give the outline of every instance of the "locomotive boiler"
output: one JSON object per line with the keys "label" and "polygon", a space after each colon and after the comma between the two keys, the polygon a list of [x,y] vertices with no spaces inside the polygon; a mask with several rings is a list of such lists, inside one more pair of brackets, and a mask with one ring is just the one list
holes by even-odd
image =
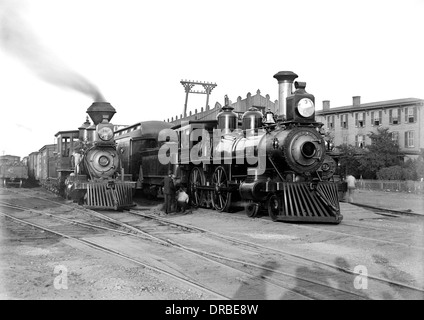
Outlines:
{"label": "locomotive boiler", "polygon": [[[278,80],[280,108],[277,116],[270,111],[264,115],[254,108],[249,109],[243,116],[239,125],[237,114],[233,112],[227,97],[223,109],[217,116],[217,121],[190,121],[174,127],[176,134],[170,132],[166,139],[179,138],[178,158],[174,163],[177,176],[188,187],[191,203],[195,206],[212,207],[219,211],[230,211],[231,207],[243,205],[248,216],[253,218],[260,212],[266,212],[275,221],[338,223],[342,220],[339,204],[337,185],[331,180],[334,169],[334,162],[326,153],[325,142],[320,130],[323,124],[315,121],[315,99],[313,95],[306,92],[306,82],[297,82],[293,83],[298,76],[290,71],[282,71],[273,76]],[[169,145],[170,154],[175,153],[175,146]]]}

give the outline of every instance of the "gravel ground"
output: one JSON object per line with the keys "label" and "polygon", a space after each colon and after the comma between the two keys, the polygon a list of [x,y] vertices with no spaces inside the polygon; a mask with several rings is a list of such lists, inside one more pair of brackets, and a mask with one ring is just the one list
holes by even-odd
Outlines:
{"label": "gravel ground", "polygon": [[[20,229],[24,228],[0,216],[0,299],[23,299],[27,300],[40,299],[131,299],[154,300],[195,300],[209,298],[199,291],[160,274],[120,258],[87,247],[70,240],[48,235],[41,231],[35,230],[23,237],[21,232],[16,232],[17,225]],[[66,274],[67,282],[61,280]]]}
{"label": "gravel ground", "polygon": [[[217,299],[208,293],[136,264],[72,241],[20,225],[0,216],[0,299],[74,299],[95,300],[99,299],[152,300],[198,300]],[[370,236],[375,233],[375,229],[345,229],[344,224],[363,222],[372,227],[386,227],[405,232],[397,232],[397,236],[418,246],[422,245],[422,234],[416,231],[422,229],[421,217],[404,217],[393,220],[347,204],[342,204],[344,219],[341,225],[304,225],[273,223],[264,218],[256,219],[247,218],[243,212],[227,214],[199,209],[188,215],[169,215],[169,219],[195,225],[206,229],[211,228],[231,236],[272,246],[296,254],[303,254],[311,258],[332,263],[341,257],[350,262],[350,267],[360,264],[368,266],[372,274],[389,274],[392,279],[401,281],[416,278],[422,282],[422,250],[413,250],[366,242],[337,233],[344,231],[362,233],[366,236],[371,230]],[[139,205],[150,208],[151,213],[160,214],[161,201],[149,201],[144,199],[139,201]],[[409,236],[408,231],[415,230],[416,239]],[[60,280],[66,275],[66,289],[60,287],[65,284]],[[137,245],[136,249],[144,254],[145,250]],[[32,191],[41,194],[45,192],[40,189]],[[24,197],[15,201],[25,201]],[[119,242],[120,246],[125,246],[124,242]],[[364,248],[364,243],[368,243],[368,247]],[[0,198],[6,197],[0,193]]]}

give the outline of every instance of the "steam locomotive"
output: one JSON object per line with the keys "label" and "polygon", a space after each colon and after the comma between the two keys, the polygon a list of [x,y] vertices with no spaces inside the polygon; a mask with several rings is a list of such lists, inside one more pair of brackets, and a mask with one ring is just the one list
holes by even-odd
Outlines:
{"label": "steam locomotive", "polygon": [[343,217],[340,213],[337,184],[332,179],[335,168],[335,162],[327,153],[326,145],[321,131],[322,123],[315,122],[315,97],[305,91],[306,83],[293,81],[299,76],[290,71],[283,71],[274,75],[279,84],[279,98],[280,106],[278,116],[269,111],[263,114],[254,107],[245,112],[240,123],[227,98],[216,120],[203,121],[199,120],[187,121],[172,127],[166,123],[142,122],[117,132],[115,137],[118,144],[118,149],[127,154],[127,160],[123,164],[125,171],[132,175],[132,180],[137,182],[138,187],[154,194],[160,189],[160,182],[170,169],[175,173],[178,183],[187,186],[192,205],[202,207],[212,207],[219,211],[231,211],[234,206],[243,206],[248,217],[255,217],[260,212],[267,212],[273,221],[300,222],[340,223]]}
{"label": "steam locomotive", "polygon": [[130,207],[134,205],[132,199],[133,193],[136,183],[129,180],[129,176],[124,174],[121,170],[121,162],[120,155],[116,148],[114,137],[115,127],[110,121],[116,111],[108,102],[95,102],[86,110],[93,121],[93,125],[87,120],[78,130],[66,131],[61,131],[56,134],[57,142],[53,154],[43,153],[41,150],[47,150],[46,146],[41,149],[37,156],[29,156],[29,167],[36,167],[38,163],[41,167],[36,170],[39,174],[38,180],[47,188],[60,194],[65,197],[89,208],[104,209],[112,209],[116,210]]}

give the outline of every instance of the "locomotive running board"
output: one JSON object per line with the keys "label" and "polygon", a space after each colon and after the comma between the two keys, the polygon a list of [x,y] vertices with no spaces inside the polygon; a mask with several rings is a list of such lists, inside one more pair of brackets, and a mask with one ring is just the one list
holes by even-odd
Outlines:
{"label": "locomotive running board", "polygon": [[279,203],[279,211],[275,220],[291,222],[331,223],[337,224],[341,222],[343,217],[340,213],[337,184],[326,182],[320,182],[316,184],[301,182],[280,182],[276,184],[276,193]]}
{"label": "locomotive running board", "polygon": [[90,182],[82,184],[82,188],[87,190],[84,203],[85,201],[84,207],[92,209],[104,209],[109,210],[111,209],[116,210],[131,207],[135,205],[132,198],[133,187],[132,183],[115,183],[112,189],[105,183],[97,183]]}

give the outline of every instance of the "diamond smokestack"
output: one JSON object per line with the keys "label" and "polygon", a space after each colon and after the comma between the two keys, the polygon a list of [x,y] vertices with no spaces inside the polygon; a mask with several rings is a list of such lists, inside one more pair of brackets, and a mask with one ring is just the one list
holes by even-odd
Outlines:
{"label": "diamond smokestack", "polygon": [[113,116],[116,112],[115,108],[108,102],[93,102],[93,103],[87,110],[87,112],[94,123],[94,125],[101,123],[105,118],[109,123]]}

